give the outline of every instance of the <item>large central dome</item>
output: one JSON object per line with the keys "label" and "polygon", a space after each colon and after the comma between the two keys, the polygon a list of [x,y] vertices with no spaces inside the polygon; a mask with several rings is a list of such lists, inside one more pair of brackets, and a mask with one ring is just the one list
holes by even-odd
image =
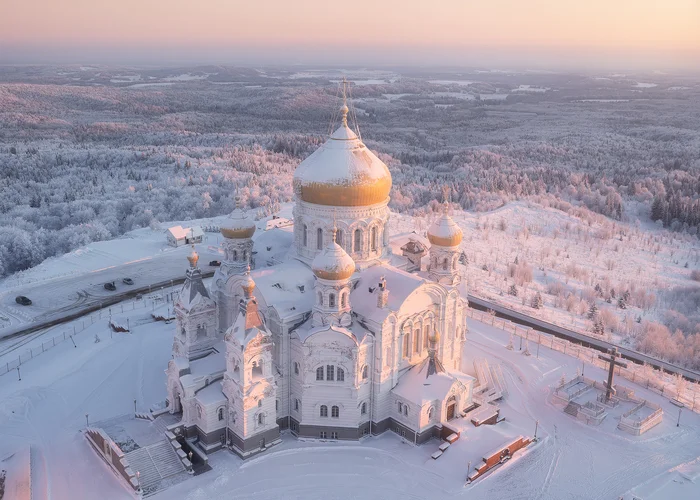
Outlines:
{"label": "large central dome", "polygon": [[354,131],[350,129],[347,123],[348,106],[344,105],[341,109],[343,116],[342,124],[323,145],[300,164],[296,169],[293,180],[295,192],[300,199],[309,203],[330,206],[367,206],[385,202],[389,195],[392,183],[390,172],[385,164],[365,146]]}

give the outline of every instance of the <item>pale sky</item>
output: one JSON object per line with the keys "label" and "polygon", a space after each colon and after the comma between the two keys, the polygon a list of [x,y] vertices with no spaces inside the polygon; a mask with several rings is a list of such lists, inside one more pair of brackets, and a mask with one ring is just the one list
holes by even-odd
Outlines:
{"label": "pale sky", "polygon": [[99,58],[140,62],[160,59],[211,62],[245,62],[259,58],[269,63],[334,62],[396,64],[459,64],[491,57],[517,61],[523,58],[544,62],[580,58],[587,61],[614,59],[632,64],[698,66],[700,59],[700,0],[257,0],[0,0],[0,62],[45,61],[99,62]]}

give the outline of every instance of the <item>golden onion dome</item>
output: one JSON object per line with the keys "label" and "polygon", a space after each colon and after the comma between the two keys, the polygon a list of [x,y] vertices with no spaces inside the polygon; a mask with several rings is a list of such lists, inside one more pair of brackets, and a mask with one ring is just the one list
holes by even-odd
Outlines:
{"label": "golden onion dome", "polygon": [[392,185],[391,175],[386,165],[373,153],[365,145],[347,123],[348,106],[344,103],[341,109],[342,116],[342,124],[323,145],[301,163],[294,173],[293,182],[296,196],[305,202],[327,206],[369,206],[387,201]]}
{"label": "golden onion dome", "polygon": [[198,263],[199,257],[195,249],[193,244],[191,253],[187,256],[187,260],[189,261],[190,265],[192,268],[196,268]]}
{"label": "golden onion dome", "polygon": [[225,238],[234,239],[242,239],[251,238],[255,232],[256,228],[254,221],[251,220],[240,207],[240,197],[236,195],[236,207],[227,220],[220,226],[220,232]]}
{"label": "golden onion dome", "polygon": [[256,285],[250,274],[250,266],[248,266],[244,280],[242,284],[242,288],[244,292],[245,297],[249,298],[252,297]]}
{"label": "golden onion dome", "polygon": [[312,269],[315,275],[319,278],[327,280],[344,280],[350,278],[355,270],[355,261],[345,251],[342,247],[333,241],[321,252],[315,257],[312,263]]}
{"label": "golden onion dome", "polygon": [[453,247],[457,246],[462,242],[463,234],[461,229],[447,213],[447,203],[443,215],[432,224],[428,230],[427,236],[431,244],[444,247]]}

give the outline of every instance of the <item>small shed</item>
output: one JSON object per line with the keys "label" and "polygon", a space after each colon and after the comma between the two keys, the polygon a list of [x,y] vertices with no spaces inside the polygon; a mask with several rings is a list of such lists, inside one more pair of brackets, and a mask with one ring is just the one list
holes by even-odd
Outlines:
{"label": "small shed", "polygon": [[169,245],[176,247],[183,245],[195,243],[200,243],[203,241],[204,233],[201,227],[198,226],[194,226],[190,228],[184,228],[178,225],[167,229],[166,234],[167,240]]}

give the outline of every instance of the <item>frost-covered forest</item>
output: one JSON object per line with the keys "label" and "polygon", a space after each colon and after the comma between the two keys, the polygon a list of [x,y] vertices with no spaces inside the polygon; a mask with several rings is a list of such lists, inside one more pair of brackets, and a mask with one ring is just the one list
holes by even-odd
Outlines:
{"label": "frost-covered forest", "polygon": [[[0,277],[94,241],[114,238],[136,227],[158,226],[160,221],[208,217],[231,212],[237,187],[247,205],[267,210],[292,198],[291,176],[296,165],[323,141],[339,103],[338,79],[346,75],[351,82],[353,115],[365,142],[390,166],[394,182],[391,205],[395,211],[420,215],[435,209],[447,185],[453,203],[476,213],[496,209],[510,201],[526,200],[586,221],[599,216],[644,227],[653,222],[683,237],[668,241],[696,243],[700,223],[700,77],[661,74],[627,75],[487,71],[349,70],[345,71],[211,67],[152,69],[72,66],[68,67],[0,67]],[[697,283],[689,281],[690,292],[665,291],[664,302],[684,302],[684,311],[700,306]],[[687,325],[678,317],[663,327],[689,336],[700,328],[693,314]],[[566,311],[588,307],[578,303],[555,294]],[[620,300],[603,284],[598,297]],[[688,258],[689,274],[698,266],[697,258]]]}

